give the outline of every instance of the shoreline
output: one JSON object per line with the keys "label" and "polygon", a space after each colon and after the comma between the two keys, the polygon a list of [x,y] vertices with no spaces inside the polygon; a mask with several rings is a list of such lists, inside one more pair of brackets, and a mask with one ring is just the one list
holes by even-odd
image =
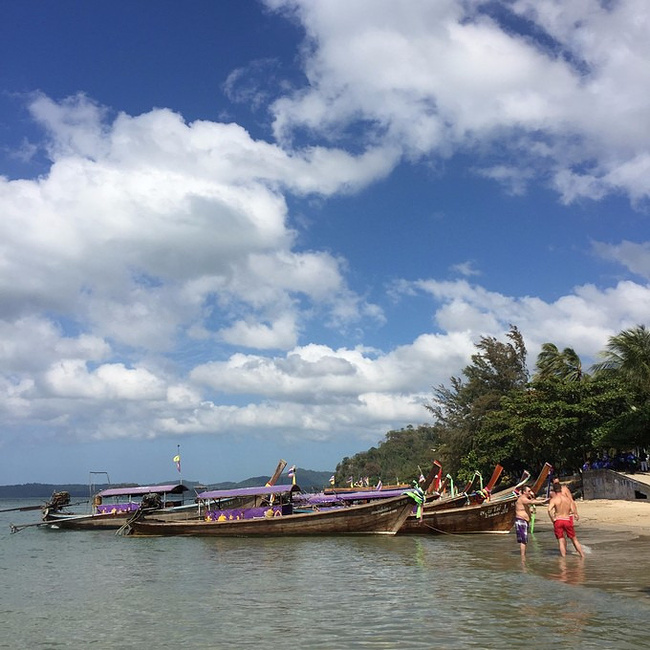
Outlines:
{"label": "shoreline", "polygon": [[[576,531],[579,535],[580,531],[587,532],[600,530],[627,532],[634,535],[650,535],[650,502],[645,500],[628,501],[624,500],[602,499],[585,500],[579,499],[576,503],[579,517],[576,521]],[[546,511],[546,506],[537,506],[536,527],[547,528],[551,529],[552,525]]]}

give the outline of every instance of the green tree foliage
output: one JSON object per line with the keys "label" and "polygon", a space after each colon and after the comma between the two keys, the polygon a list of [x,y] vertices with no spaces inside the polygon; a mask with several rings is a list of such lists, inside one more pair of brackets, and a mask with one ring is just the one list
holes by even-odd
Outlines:
{"label": "green tree foliage", "polygon": [[460,480],[468,480],[476,469],[487,478],[497,463],[504,465],[506,477],[514,479],[525,469],[534,473],[548,461],[561,471],[575,471],[589,458],[606,449],[628,449],[638,446],[650,447],[650,332],[641,325],[612,337],[602,355],[602,361],[594,366],[592,375],[583,371],[581,360],[572,348],[559,349],[552,343],[545,343],[537,359],[533,378],[529,383],[526,365],[526,349],[522,335],[516,327],[511,326],[505,343],[489,336],[481,338],[462,377],[451,377],[449,385],[434,389],[433,398],[424,406],[433,417],[433,425],[390,431],[378,447],[345,459],[337,466],[337,484],[344,485],[349,475],[356,479],[368,476],[374,484],[379,477],[384,483],[417,479],[419,464],[426,475],[434,458],[441,461],[445,472]]}
{"label": "green tree foliage", "polygon": [[626,330],[610,338],[605,350],[601,353],[602,361],[594,365],[593,369],[597,374],[613,373],[622,377],[636,390],[642,395],[650,396],[650,331],[643,325],[639,325],[633,328]]}
{"label": "green tree foliage", "polygon": [[432,402],[425,405],[435,420],[434,428],[442,443],[441,454],[446,470],[454,474],[458,473],[461,479],[468,479],[477,469],[484,474],[491,472],[495,464],[477,443],[481,440],[483,427],[490,421],[492,443],[506,444],[507,433],[496,430],[493,424],[498,418],[502,398],[514,391],[522,391],[527,384],[526,349],[522,335],[514,325],[507,334],[508,342],[501,342],[492,337],[482,337],[476,346],[477,351],[471,358],[472,363],[463,370],[465,381],[452,376],[450,387],[441,386],[435,389]]}
{"label": "green tree foliage", "polygon": [[375,485],[380,478],[384,484],[396,482],[410,482],[419,478],[419,465],[426,476],[434,459],[435,450],[438,441],[433,427],[423,425],[415,428],[410,426],[400,430],[389,431],[378,446],[357,454],[350,458],[346,457],[336,466],[336,485],[345,486],[350,475],[356,481],[365,477],[369,478],[371,485]]}
{"label": "green tree foliage", "polygon": [[554,343],[544,343],[536,363],[536,378],[541,380],[555,378],[570,381],[580,381],[583,377],[581,360],[575,351],[571,348],[565,348],[561,353]]}
{"label": "green tree foliage", "polygon": [[601,354],[602,361],[593,366],[595,376],[615,380],[625,387],[628,408],[611,421],[604,431],[601,441],[615,447],[636,446],[650,446],[650,332],[643,324],[626,330],[610,338],[605,350]]}
{"label": "green tree foliage", "polygon": [[475,444],[489,462],[497,461],[518,472],[524,469],[536,469],[549,460],[558,470],[571,471],[579,468],[609,434],[609,424],[626,410],[626,396],[618,382],[606,379],[577,382],[567,378],[554,377],[550,379],[535,379],[525,390],[512,392],[502,400],[501,409],[493,413],[486,422]]}

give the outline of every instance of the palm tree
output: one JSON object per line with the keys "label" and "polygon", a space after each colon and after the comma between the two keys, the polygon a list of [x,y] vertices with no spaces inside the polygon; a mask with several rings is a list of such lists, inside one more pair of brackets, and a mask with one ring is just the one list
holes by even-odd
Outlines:
{"label": "palm tree", "polygon": [[564,374],[564,378],[570,381],[579,381],[583,379],[583,375],[580,357],[578,355],[572,348],[565,348],[562,353],[565,364]]}
{"label": "palm tree", "polygon": [[556,378],[571,381],[580,381],[583,377],[581,362],[580,358],[572,348],[565,348],[561,353],[554,343],[544,343],[536,363],[536,379],[545,379]]}
{"label": "palm tree", "polygon": [[605,351],[601,353],[602,361],[593,366],[593,370],[598,373],[614,372],[618,374],[647,397],[650,396],[650,332],[643,324],[626,330],[610,338]]}

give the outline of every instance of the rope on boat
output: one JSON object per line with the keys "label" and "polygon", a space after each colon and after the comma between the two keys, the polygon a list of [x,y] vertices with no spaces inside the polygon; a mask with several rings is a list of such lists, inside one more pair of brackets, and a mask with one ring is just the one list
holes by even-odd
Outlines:
{"label": "rope on boat", "polygon": [[429,524],[422,521],[421,524],[429,528],[435,532],[442,534],[454,536],[457,536],[457,534],[446,531],[441,530],[434,527]]}
{"label": "rope on boat", "polygon": [[124,524],[118,529],[116,530],[115,535],[122,536],[127,536],[131,534],[132,530],[131,524],[137,521],[142,518],[145,514],[145,510],[139,507],[132,515],[128,517]]}
{"label": "rope on boat", "polygon": [[162,501],[159,494],[155,493],[148,493],[142,497],[139,508],[134,512],[116,532],[115,534],[119,536],[126,536],[132,534],[132,528],[131,524],[139,520],[148,514],[162,508]]}

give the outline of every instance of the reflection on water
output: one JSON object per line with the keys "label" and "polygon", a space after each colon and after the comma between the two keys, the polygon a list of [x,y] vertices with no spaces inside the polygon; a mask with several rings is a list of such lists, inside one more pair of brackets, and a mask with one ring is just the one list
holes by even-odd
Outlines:
{"label": "reflection on water", "polygon": [[[269,639],[316,650],[347,648],[553,648],[562,647],[623,648],[644,647],[650,609],[650,541],[617,535],[583,534],[592,552],[584,561],[573,554],[561,559],[552,530],[535,529],[523,566],[514,535],[221,539],[197,538],[118,538],[110,532],[51,531],[31,528],[10,536],[8,516],[0,514],[0,618],[3,627],[0,648],[156,647],[161,648],[250,647],[269,644]],[[33,520],[33,513],[27,513],[23,521]]]}
{"label": "reflection on water", "polygon": [[585,581],[585,560],[579,557],[569,559],[560,556],[557,560],[557,572],[550,572],[548,575],[549,577],[571,585],[582,585]]}

